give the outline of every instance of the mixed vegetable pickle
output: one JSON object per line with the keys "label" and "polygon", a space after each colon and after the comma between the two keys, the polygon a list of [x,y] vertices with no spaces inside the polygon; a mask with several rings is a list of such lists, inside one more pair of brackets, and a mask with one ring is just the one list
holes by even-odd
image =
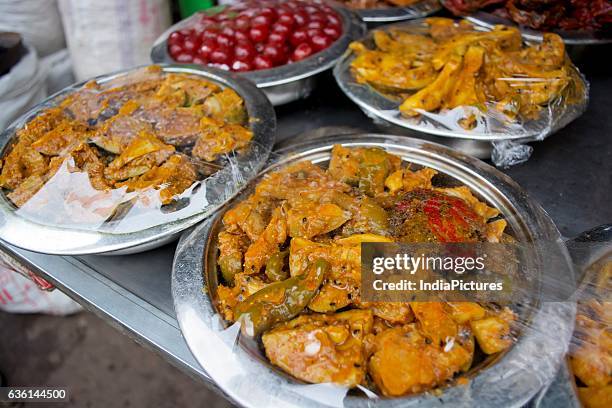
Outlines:
{"label": "mixed vegetable pickle", "polygon": [[467,187],[440,187],[435,184],[437,172],[429,168],[414,168],[381,148],[347,148],[336,144],[327,169],[304,160],[265,175],[249,196],[224,214],[222,231],[218,235],[218,261],[221,283],[217,288],[216,305],[219,312],[228,322],[240,321],[242,333],[259,341],[269,361],[297,379],[311,383],[334,383],[349,387],[364,386],[390,397],[419,393],[448,384],[472,367],[477,348],[487,355],[502,352],[511,346],[515,337],[515,315],[509,308],[491,304],[468,302],[367,302],[361,299],[361,242],[504,242],[506,223],[495,209],[478,200]]}
{"label": "mixed vegetable pickle", "polygon": [[538,119],[548,109],[555,104],[564,103],[571,105],[577,103],[585,91],[578,72],[567,55],[563,40],[557,34],[545,33],[540,44],[523,43],[519,28],[497,25],[489,31],[484,31],[466,20],[456,21],[452,19],[436,17],[425,19],[423,25],[404,26],[373,30],[372,43],[356,41],[349,46],[355,57],[351,64],[351,71],[359,84],[369,85],[378,91],[402,101],[399,110],[402,116],[412,118],[431,112],[441,113],[461,109],[457,124],[469,131],[477,126],[479,116],[485,113],[505,123]]}
{"label": "mixed vegetable pickle", "polygon": [[569,364],[576,381],[578,395],[583,405],[588,408],[600,408],[609,407],[612,403],[612,320],[610,296],[612,285],[612,261],[609,257],[594,265],[587,275],[593,274],[596,279],[587,286],[585,296],[578,303],[574,336],[569,353]]}

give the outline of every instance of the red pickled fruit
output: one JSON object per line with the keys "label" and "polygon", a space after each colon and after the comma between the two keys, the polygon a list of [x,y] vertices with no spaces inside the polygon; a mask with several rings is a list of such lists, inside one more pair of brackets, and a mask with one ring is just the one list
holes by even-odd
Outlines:
{"label": "red pickled fruit", "polygon": [[241,61],[248,62],[252,61],[256,54],[255,47],[249,42],[240,42],[235,46],[234,51],[234,55],[235,59]]}
{"label": "red pickled fruit", "polygon": [[231,57],[229,51],[225,49],[217,48],[212,51],[210,55],[210,61],[214,63],[221,64],[229,64],[231,61]]}
{"label": "red pickled fruit", "polygon": [[171,57],[175,59],[179,54],[183,52],[183,50],[181,46],[177,44],[172,44],[174,45],[170,45],[168,51]]}
{"label": "red pickled fruit", "polygon": [[183,43],[182,47],[186,52],[191,53],[195,52],[199,47],[201,43],[195,38],[193,38],[189,37],[191,38],[186,38]]}
{"label": "red pickled fruit", "polygon": [[324,23],[321,21],[310,21],[306,26],[307,29],[323,29],[324,27]]}
{"label": "red pickled fruit", "polygon": [[271,44],[267,44],[263,50],[263,55],[269,58],[276,65],[286,62],[287,58],[285,54],[283,49],[276,45]]}
{"label": "red pickled fruit", "polygon": [[270,26],[272,22],[271,18],[265,15],[258,15],[251,20],[251,23],[252,27],[261,27],[263,26],[268,27]]}
{"label": "red pickled fruit", "polygon": [[263,42],[267,40],[269,33],[269,28],[266,26],[259,26],[255,27],[252,27],[249,32],[250,39],[254,42]]}
{"label": "red pickled fruit", "polygon": [[177,31],[173,31],[168,38],[168,44],[171,45],[179,45],[183,42],[185,37],[179,32]]}
{"label": "red pickled fruit", "polygon": [[331,45],[332,41],[330,38],[323,34],[319,35],[313,35],[311,38],[311,43],[313,47],[316,51],[319,51],[327,48]]}
{"label": "red pickled fruit", "polygon": [[271,21],[277,18],[278,14],[274,8],[270,7],[264,7],[259,10],[260,14],[265,16],[269,18]]}
{"label": "red pickled fruit", "polygon": [[216,40],[217,44],[221,47],[227,48],[231,48],[234,46],[235,42],[234,38],[224,34],[219,34]]}
{"label": "red pickled fruit", "polygon": [[216,39],[219,34],[219,30],[215,28],[207,28],[202,32],[201,37],[203,42],[205,42],[208,40],[216,41]]}
{"label": "red pickled fruit", "polygon": [[236,31],[233,27],[227,26],[225,27],[223,27],[221,31],[222,34],[228,37],[233,38],[235,37]]}
{"label": "red pickled fruit", "polygon": [[306,30],[307,36],[310,40],[311,39],[316,36],[319,36],[324,35],[323,31],[320,29],[308,29]]}
{"label": "red pickled fruit", "polygon": [[316,6],[312,5],[308,5],[304,7],[304,11],[309,14],[313,14],[318,12],[319,10]]}
{"label": "red pickled fruit", "polygon": [[308,15],[304,12],[297,12],[293,14],[293,17],[295,21],[297,26],[300,27],[304,26],[309,20]]}
{"label": "red pickled fruit", "polygon": [[283,45],[285,44],[287,39],[287,35],[282,33],[277,32],[273,32],[269,35],[268,39],[268,43],[271,44],[279,45]]}
{"label": "red pickled fruit", "polygon": [[277,22],[276,23],[287,27],[290,29],[296,23],[294,17],[290,14],[281,14],[278,18]]}
{"label": "red pickled fruit", "polygon": [[334,40],[338,39],[341,35],[342,34],[340,30],[334,27],[327,27],[323,29],[323,33],[327,36]]}
{"label": "red pickled fruit", "polygon": [[213,16],[203,14],[197,17],[195,26],[173,32],[168,39],[168,52],[174,60],[185,63],[194,62],[240,72],[256,69],[267,69],[293,61],[300,61],[328,47],[342,35],[342,19],[333,8],[323,4],[298,0],[279,1],[275,0],[247,1],[229,7],[222,12]]}
{"label": "red pickled fruit", "polygon": [[248,41],[250,42],[250,36],[247,30],[247,32],[236,31],[234,37],[237,43]]}
{"label": "red pickled fruit", "polygon": [[272,32],[284,34],[286,38],[290,35],[291,31],[291,29],[289,26],[281,24],[277,22],[272,27]]}
{"label": "red pickled fruit", "polygon": [[212,53],[216,47],[212,47],[214,46],[209,42],[204,42],[200,47],[198,51],[198,56],[203,59],[209,61]]}
{"label": "red pickled fruit", "polygon": [[270,58],[263,55],[258,55],[254,58],[253,62],[255,69],[260,70],[273,68],[274,64]]}
{"label": "red pickled fruit", "polygon": [[248,31],[248,30],[251,26],[251,21],[249,17],[245,16],[240,16],[236,18],[235,23],[235,30],[240,31]]}
{"label": "red pickled fruit", "polygon": [[305,29],[299,29],[294,31],[291,35],[290,40],[291,44],[295,47],[299,46],[299,45],[308,41],[308,35]]}
{"label": "red pickled fruit", "polygon": [[231,70],[238,72],[244,72],[251,71],[252,67],[250,63],[245,61],[235,60],[237,61],[234,61],[231,67]]}
{"label": "red pickled fruit", "polygon": [[323,23],[327,21],[327,16],[324,14],[320,12],[315,12],[317,13],[312,13],[309,17],[310,22],[319,22]]}
{"label": "red pickled fruit", "polygon": [[292,61],[299,61],[304,59],[308,57],[313,54],[313,50],[310,44],[306,43],[303,43],[294,49],[292,56]]}

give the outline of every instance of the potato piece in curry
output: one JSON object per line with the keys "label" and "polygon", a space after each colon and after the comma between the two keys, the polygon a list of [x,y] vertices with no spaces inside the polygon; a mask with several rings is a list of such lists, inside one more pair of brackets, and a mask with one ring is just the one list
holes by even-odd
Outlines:
{"label": "potato piece in curry", "polygon": [[405,303],[365,302],[361,301],[361,242],[496,242],[501,239],[506,225],[503,219],[495,219],[500,212],[480,201],[465,187],[444,188],[435,186],[436,171],[426,168],[412,169],[395,156],[379,148],[348,148],[338,145],[333,148],[328,168],[302,161],[265,175],[255,187],[254,193],[223,214],[223,230],[218,234],[219,264],[222,280],[217,292],[217,308],[226,320],[241,323],[243,334],[259,338],[270,362],[300,380],[312,383],[337,383],[348,387],[369,386],[386,396],[398,396],[423,392],[443,385],[471,367],[477,346],[486,354],[500,353],[512,345],[514,314],[508,309],[493,308],[486,304],[463,302],[448,303],[422,302]]}

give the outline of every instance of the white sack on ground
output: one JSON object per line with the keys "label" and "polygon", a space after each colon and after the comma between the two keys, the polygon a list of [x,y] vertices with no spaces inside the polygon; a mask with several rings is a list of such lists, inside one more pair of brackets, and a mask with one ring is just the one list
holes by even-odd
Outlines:
{"label": "white sack on ground", "polygon": [[36,52],[31,46],[25,45],[28,51],[16,65],[6,74],[0,77],[0,131],[4,130],[8,126],[23,113],[46,97],[46,70],[40,62]]}
{"label": "white sack on ground", "polygon": [[171,18],[168,0],[144,0],[136,1],[114,0],[59,0],[60,10],[65,30],[66,39],[73,63],[73,67],[77,81],[123,69],[150,63],[149,53],[152,45],[157,37],[171,25]]}
{"label": "white sack on ground", "polygon": [[45,56],[53,53],[65,47],[64,32],[57,4],[57,0],[0,0],[0,31],[16,32],[22,35],[26,42],[34,47],[37,51],[39,56]]}

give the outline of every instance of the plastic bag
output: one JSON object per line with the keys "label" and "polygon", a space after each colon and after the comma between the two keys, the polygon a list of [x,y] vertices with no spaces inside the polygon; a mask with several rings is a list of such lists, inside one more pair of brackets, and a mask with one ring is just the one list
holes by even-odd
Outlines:
{"label": "plastic bag", "polygon": [[0,130],[4,130],[14,120],[29,108],[43,99],[47,95],[46,86],[46,69],[40,62],[36,52],[33,47],[26,45],[28,51],[16,65],[6,74],[0,77]]}
{"label": "plastic bag", "polygon": [[73,314],[83,310],[80,305],[58,290],[49,291],[53,287],[48,287],[44,290],[31,279],[37,277],[29,271],[22,271],[33,275],[30,279],[26,278],[3,260],[0,260],[0,310],[11,313],[43,313],[53,315],[63,316]]}
{"label": "plastic bag", "polygon": [[35,48],[41,57],[54,53],[65,47],[64,31],[58,9],[57,0],[0,0],[0,31],[16,32],[22,35],[26,42]]}
{"label": "plastic bag", "polygon": [[563,127],[583,113],[588,103],[588,84],[566,55],[562,39],[554,34],[545,36],[542,44],[523,43],[519,29],[497,25],[491,32],[463,20],[459,21],[442,18],[433,18],[385,26],[372,31],[363,41],[351,44],[351,50],[336,67],[335,74],[340,86],[369,116],[378,118],[390,124],[438,136],[493,144],[493,162],[502,168],[523,162],[529,158],[532,149],[521,145],[530,141],[542,140]]}
{"label": "plastic bag", "polygon": [[46,81],[47,93],[50,95],[54,94],[62,89],[67,87],[75,82],[70,55],[67,49],[63,49],[43,58],[41,62],[47,73]]}
{"label": "plastic bag", "polygon": [[154,41],[171,23],[170,9],[168,0],[147,0],[135,1],[113,0],[106,1],[88,0],[60,0],[59,4],[66,35],[66,39],[71,56],[77,81],[110,72],[145,64],[149,62],[149,51]]}

